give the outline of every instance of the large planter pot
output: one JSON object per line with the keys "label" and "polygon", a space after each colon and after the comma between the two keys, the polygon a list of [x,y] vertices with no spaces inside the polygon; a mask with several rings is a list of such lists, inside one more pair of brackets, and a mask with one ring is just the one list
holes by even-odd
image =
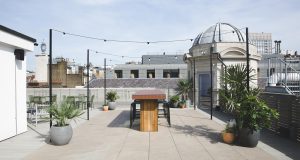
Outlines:
{"label": "large planter pot", "polygon": [[228,144],[232,144],[234,141],[235,137],[234,133],[224,132],[222,132],[222,138],[224,142]]}
{"label": "large planter pot", "polygon": [[69,143],[72,137],[73,133],[72,127],[69,125],[67,126],[60,127],[54,126],[53,125],[50,129],[50,139],[52,144],[57,145],[65,145]]}
{"label": "large planter pot", "polygon": [[251,132],[251,130],[247,128],[243,128],[239,130],[239,143],[241,146],[248,147],[256,147],[260,138],[260,130]]}
{"label": "large planter pot", "polygon": [[117,106],[117,103],[115,102],[108,102],[109,110],[115,110]]}

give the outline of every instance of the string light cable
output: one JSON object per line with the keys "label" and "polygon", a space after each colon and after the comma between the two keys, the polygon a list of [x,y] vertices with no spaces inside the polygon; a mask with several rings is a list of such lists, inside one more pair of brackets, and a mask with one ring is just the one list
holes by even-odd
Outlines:
{"label": "string light cable", "polygon": [[[144,41],[126,40],[121,40],[111,39],[101,38],[89,36],[78,34],[67,32],[55,29],[52,29],[52,30],[63,34],[64,35],[68,35],[78,37],[89,39],[97,40],[105,42],[110,42],[127,43],[143,43],[145,44],[166,43],[182,42],[187,41],[192,41],[195,39],[191,38],[180,39],[172,40],[167,40],[149,41]],[[220,35],[228,34],[236,32],[234,31],[229,31],[227,32],[222,32]],[[202,36],[202,38],[206,38],[216,36],[218,35],[208,35],[206,36]],[[242,30],[246,28],[244,26],[243,28],[237,29],[238,30]],[[210,31],[212,32],[206,32],[206,34],[208,33],[212,33],[215,31]],[[203,34],[202,32],[201,34]]]}
{"label": "string light cable", "polygon": [[109,39],[93,37],[84,35],[76,34],[63,31],[57,30],[58,29],[53,29],[51,30],[64,34],[62,35],[67,35],[79,37],[84,38],[90,39],[97,40],[105,42],[111,42],[128,43],[143,43],[148,44],[152,43],[150,44],[159,43],[167,43],[178,42],[189,41],[193,41],[193,39],[183,39],[171,40],[167,40],[151,41],[141,41],[127,40],[123,40]]}

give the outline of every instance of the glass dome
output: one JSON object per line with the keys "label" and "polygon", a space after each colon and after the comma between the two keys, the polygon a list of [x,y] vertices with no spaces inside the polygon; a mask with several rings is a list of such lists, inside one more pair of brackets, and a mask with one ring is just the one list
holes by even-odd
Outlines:
{"label": "glass dome", "polygon": [[193,45],[194,46],[201,44],[204,44],[216,42],[246,42],[245,34],[240,31],[241,30],[232,25],[228,23],[218,23],[210,27],[204,32],[198,35],[195,39]]}

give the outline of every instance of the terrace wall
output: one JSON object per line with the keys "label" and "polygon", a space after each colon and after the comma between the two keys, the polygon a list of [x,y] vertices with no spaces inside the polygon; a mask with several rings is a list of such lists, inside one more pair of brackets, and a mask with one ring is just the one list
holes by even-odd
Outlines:
{"label": "terrace wall", "polygon": [[269,106],[269,107],[274,108],[280,113],[279,119],[273,121],[273,126],[272,124],[271,130],[283,136],[288,137],[296,141],[300,142],[300,98],[299,96],[283,94],[273,93],[263,93],[262,92],[261,97]]}

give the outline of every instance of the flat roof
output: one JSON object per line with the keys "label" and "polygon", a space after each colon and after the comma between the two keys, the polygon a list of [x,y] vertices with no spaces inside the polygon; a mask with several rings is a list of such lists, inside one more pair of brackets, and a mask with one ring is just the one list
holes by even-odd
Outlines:
{"label": "flat roof", "polygon": [[33,42],[33,43],[36,42],[36,39],[33,38],[28,36],[16,31],[6,27],[2,25],[0,25],[0,30],[4,31],[11,34],[27,40]]}

